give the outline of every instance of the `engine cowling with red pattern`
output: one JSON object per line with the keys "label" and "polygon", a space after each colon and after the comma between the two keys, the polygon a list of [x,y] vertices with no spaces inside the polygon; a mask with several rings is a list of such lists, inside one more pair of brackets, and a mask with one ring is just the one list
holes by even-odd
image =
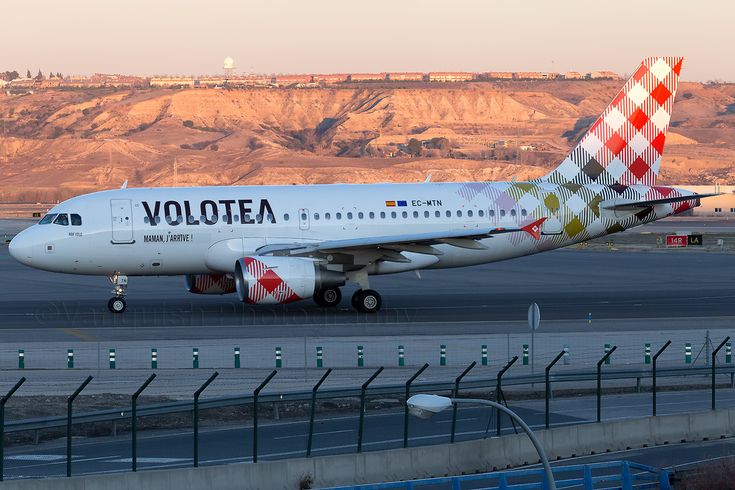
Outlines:
{"label": "engine cowling with red pattern", "polygon": [[344,285],[345,281],[344,273],[333,271],[323,270],[317,261],[298,257],[260,256],[256,257],[246,256],[236,261],[236,269],[234,274],[236,289],[240,300],[245,303],[256,304],[282,304],[309,298],[319,289]]}
{"label": "engine cowling with red pattern", "polygon": [[195,275],[185,275],[186,289],[193,294],[216,295],[230,294],[236,292],[236,287],[235,280],[232,276],[225,274],[199,274]]}

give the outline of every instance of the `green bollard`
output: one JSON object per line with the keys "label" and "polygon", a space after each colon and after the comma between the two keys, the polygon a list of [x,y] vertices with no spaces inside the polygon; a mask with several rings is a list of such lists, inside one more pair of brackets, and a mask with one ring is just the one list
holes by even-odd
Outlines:
{"label": "green bollard", "polygon": [[67,352],[67,368],[72,369],[74,368],[74,356],[73,349],[68,349]]}
{"label": "green bollard", "polygon": [[645,350],[644,363],[647,364],[651,364],[651,344],[646,342],[645,346]]}
{"label": "green bollard", "polygon": [[685,346],[685,363],[687,364],[691,364],[692,360],[692,352],[691,343],[686,343]]}
{"label": "green bollard", "polygon": [[276,368],[281,368],[282,366],[282,350],[280,346],[275,347],[275,362]]}
{"label": "green bollard", "polygon": [[364,355],[363,346],[359,345],[357,347],[357,366],[360,367],[364,367]]}
{"label": "green bollard", "polygon": [[404,367],[405,365],[405,353],[404,346],[399,344],[398,349],[398,366],[400,367]]}
{"label": "green bollard", "polygon": [[25,367],[25,354],[23,349],[19,349],[18,352],[18,369],[24,369]]}
{"label": "green bollard", "polygon": [[323,366],[323,350],[321,346],[317,346],[316,349],[316,362],[317,368],[322,368]]}
{"label": "green bollard", "polygon": [[238,347],[234,347],[234,368],[238,369],[241,367],[240,352],[240,348]]}
{"label": "green bollard", "polygon": [[116,363],[116,353],[114,348],[110,348],[109,351],[109,368],[111,369],[115,369]]}
{"label": "green bollard", "polygon": [[488,345],[482,345],[481,348],[481,365],[486,366],[488,365],[487,346]]}
{"label": "green bollard", "polygon": [[523,346],[522,365],[528,365],[529,363],[529,348],[528,344],[523,344]]}
{"label": "green bollard", "polygon": [[193,350],[193,356],[192,361],[193,361],[192,365],[193,369],[195,369],[199,368],[199,352],[198,348],[194,347]]}
{"label": "green bollard", "polygon": [[157,369],[158,358],[157,355],[157,349],[152,347],[151,352],[151,369]]}
{"label": "green bollard", "polygon": [[728,363],[728,364],[732,362],[732,352],[731,343],[727,342],[725,346],[725,362]]}
{"label": "green bollard", "polygon": [[441,346],[440,344],[440,366],[446,366],[446,345],[442,344]]}

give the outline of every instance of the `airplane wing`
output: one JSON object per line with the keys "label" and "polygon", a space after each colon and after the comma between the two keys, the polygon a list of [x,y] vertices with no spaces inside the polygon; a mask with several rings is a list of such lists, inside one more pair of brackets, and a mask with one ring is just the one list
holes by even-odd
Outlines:
{"label": "airplane wing", "polygon": [[694,200],[698,200],[702,198],[711,197],[721,195],[721,193],[712,193],[708,194],[694,194],[686,196],[681,196],[643,201],[636,201],[620,203],[602,204],[602,208],[614,211],[637,211],[643,208],[649,208],[661,204],[665,204],[688,201]]}
{"label": "airplane wing", "polygon": [[526,233],[539,241],[541,232],[541,225],[547,219],[544,217],[519,228],[493,228],[445,231],[424,233],[415,233],[336,240],[330,240],[314,243],[305,243],[277,244],[267,245],[257,250],[258,255],[284,254],[299,255],[317,252],[325,253],[338,252],[348,252],[352,250],[373,248],[382,250],[405,251],[434,255],[442,255],[440,251],[431,245],[446,244],[462,248],[473,249],[484,249],[488,248],[476,240],[489,238],[495,235],[510,233]]}

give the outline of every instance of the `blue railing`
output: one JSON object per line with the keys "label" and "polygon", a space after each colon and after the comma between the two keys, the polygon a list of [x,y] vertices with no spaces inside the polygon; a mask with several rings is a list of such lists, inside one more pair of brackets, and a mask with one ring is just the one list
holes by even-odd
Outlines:
{"label": "blue railing", "polygon": [[[670,490],[669,471],[627,461],[615,461],[582,465],[557,466],[552,468],[557,488],[582,488],[586,490],[592,490],[596,488],[620,488],[624,490],[653,489]],[[334,487],[327,490],[376,490],[399,489],[411,490],[423,487],[457,490],[465,488],[479,489],[546,490],[547,486],[544,481],[544,468],[533,468],[469,475],[361,485]]]}

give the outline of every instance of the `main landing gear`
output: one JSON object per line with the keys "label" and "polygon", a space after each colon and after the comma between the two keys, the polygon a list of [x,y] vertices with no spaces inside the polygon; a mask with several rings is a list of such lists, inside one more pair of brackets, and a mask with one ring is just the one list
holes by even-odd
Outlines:
{"label": "main landing gear", "polygon": [[108,308],[111,313],[123,313],[126,309],[127,306],[124,298],[128,280],[127,276],[115,274],[109,278],[113,285],[113,288],[112,292],[114,296],[108,301]]}
{"label": "main landing gear", "polygon": [[[382,303],[382,299],[379,293],[370,289],[359,289],[353,295],[351,301],[352,307],[358,311],[364,313],[375,313],[380,310]],[[342,294],[339,288],[328,288],[316,291],[313,297],[314,301],[320,306],[325,307],[337,307],[342,298]]]}

